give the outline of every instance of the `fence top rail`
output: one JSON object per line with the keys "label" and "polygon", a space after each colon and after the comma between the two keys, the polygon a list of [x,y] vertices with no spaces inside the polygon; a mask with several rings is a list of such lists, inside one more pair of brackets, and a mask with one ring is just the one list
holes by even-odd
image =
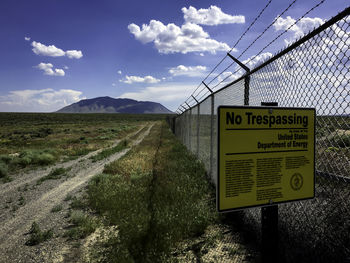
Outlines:
{"label": "fence top rail", "polygon": [[180,116],[185,112],[192,109],[211,96],[213,96],[223,90],[234,84],[235,84],[249,76],[267,65],[273,62],[287,53],[304,43],[310,39],[328,28],[340,20],[349,15],[350,15],[350,7],[347,7],[341,12],[327,21],[323,24],[298,40],[278,53],[258,66],[253,69],[252,68],[250,72],[247,72],[237,79],[227,84],[221,88],[213,92],[207,96],[197,104],[189,108],[185,111],[180,114],[179,116]]}

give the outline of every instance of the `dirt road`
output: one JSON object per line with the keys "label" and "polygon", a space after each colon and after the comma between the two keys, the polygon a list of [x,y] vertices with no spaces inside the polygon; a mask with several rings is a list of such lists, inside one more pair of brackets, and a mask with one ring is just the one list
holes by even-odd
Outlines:
{"label": "dirt road", "polygon": [[[101,150],[93,152],[79,159],[56,165],[48,169],[42,169],[25,174],[19,174],[14,177],[14,181],[0,186],[0,262],[51,262],[61,253],[57,253],[64,247],[65,240],[62,236],[64,229],[69,224],[67,214],[69,204],[65,200],[68,195],[76,195],[88,181],[91,177],[102,172],[105,165],[120,158],[124,155],[134,146],[140,143],[148,134],[152,126],[151,123],[146,130],[141,132],[136,139],[132,142],[130,147],[107,158],[98,162],[93,162],[88,158],[99,153]],[[36,246],[26,246],[25,243],[29,237],[27,234],[31,226],[35,220],[43,230],[53,229],[54,234],[54,238]],[[53,169],[58,167],[71,168],[66,176],[58,180],[51,180],[45,181],[41,184],[37,184],[38,180],[49,173]],[[56,213],[51,212],[52,208],[58,205],[62,205],[62,210]],[[120,140],[117,140],[114,145],[118,144]]]}

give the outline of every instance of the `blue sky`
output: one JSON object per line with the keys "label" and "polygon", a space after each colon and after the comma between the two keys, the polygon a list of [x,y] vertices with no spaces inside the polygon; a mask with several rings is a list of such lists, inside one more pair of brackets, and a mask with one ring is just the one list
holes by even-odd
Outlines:
{"label": "blue sky", "polygon": [[[99,1],[63,0],[1,0],[0,8],[0,111],[51,112],[81,99],[101,96],[126,97],[135,99],[156,101],[174,111],[189,96],[207,74],[224,56],[250,24],[268,1],[257,0],[235,1],[133,1],[103,0]],[[347,0],[327,0],[268,48],[261,56],[250,62],[248,66],[253,67],[314,27],[335,15],[349,5]],[[246,61],[258,52],[269,42],[319,1],[298,0],[239,60]],[[261,17],[232,52],[232,56],[238,56],[292,1],[273,0]],[[222,69],[232,61],[226,59],[222,65]],[[233,72],[234,67],[226,71]],[[231,80],[238,76],[230,76]]]}

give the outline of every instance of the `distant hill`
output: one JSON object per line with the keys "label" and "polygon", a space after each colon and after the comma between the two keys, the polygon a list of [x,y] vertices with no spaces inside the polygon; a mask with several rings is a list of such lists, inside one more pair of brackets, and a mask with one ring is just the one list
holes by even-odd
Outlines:
{"label": "distant hill", "polygon": [[90,99],[82,100],[67,106],[57,111],[59,113],[118,113],[141,114],[151,113],[160,114],[169,114],[173,113],[165,107],[162,104],[148,101],[138,101],[130,99],[124,98],[116,98],[106,97],[99,97]]}

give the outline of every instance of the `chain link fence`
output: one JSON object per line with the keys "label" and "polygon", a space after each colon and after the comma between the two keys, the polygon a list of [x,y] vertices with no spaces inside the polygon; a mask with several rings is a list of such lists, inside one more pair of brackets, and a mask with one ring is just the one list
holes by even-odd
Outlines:
{"label": "chain link fence", "polygon": [[[348,8],[270,59],[220,90],[213,92],[208,88],[209,95],[194,106],[175,118],[175,133],[190,150],[203,162],[212,181],[216,185],[217,177],[217,121],[217,107],[221,105],[241,105],[260,106],[261,102],[278,102],[279,107],[314,107],[316,111],[316,181],[315,198],[311,200],[279,204],[279,228],[281,249],[287,262],[350,262],[350,103],[350,49],[350,9]],[[260,208],[252,208],[241,212],[245,222],[255,234],[259,242],[261,238],[261,219]]]}

